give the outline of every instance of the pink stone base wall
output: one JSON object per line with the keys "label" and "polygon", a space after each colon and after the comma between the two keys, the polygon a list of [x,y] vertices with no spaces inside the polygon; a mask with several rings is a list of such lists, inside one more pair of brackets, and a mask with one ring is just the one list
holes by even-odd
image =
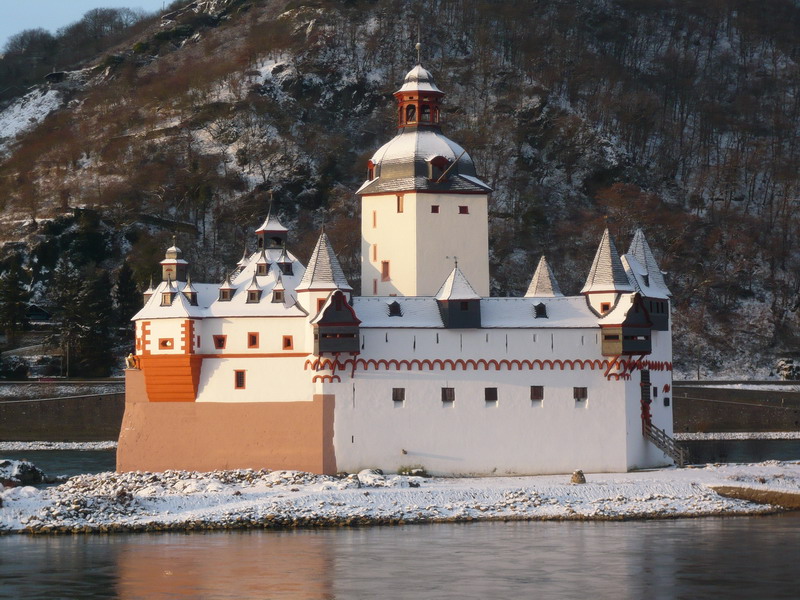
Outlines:
{"label": "pink stone base wall", "polygon": [[127,397],[117,453],[117,471],[160,471],[175,469],[203,471],[246,468],[291,469],[334,475],[337,470],[333,442],[334,395],[315,395],[310,402],[222,403],[170,402],[149,403],[140,382],[141,372],[127,371]]}

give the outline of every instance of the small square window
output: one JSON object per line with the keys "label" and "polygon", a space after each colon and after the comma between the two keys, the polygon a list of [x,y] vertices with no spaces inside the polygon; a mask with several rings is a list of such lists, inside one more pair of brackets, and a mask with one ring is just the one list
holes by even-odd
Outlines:
{"label": "small square window", "polygon": [[247,337],[248,341],[248,348],[259,348],[259,334],[256,332],[249,332]]}
{"label": "small square window", "polygon": [[434,214],[438,214],[440,211],[440,206],[438,205],[431,205],[431,213]]}
{"label": "small square window", "polygon": [[264,263],[259,263],[261,264],[257,264],[257,270],[256,275],[261,276],[267,275],[268,265]]}
{"label": "small square window", "polygon": [[441,392],[442,402],[446,403],[450,403],[454,402],[455,398],[455,392],[454,388],[450,387],[441,388]]}
{"label": "small square window", "polygon": [[603,302],[602,304],[601,302],[601,313],[605,313],[609,311],[611,307],[611,304],[607,302]]}
{"label": "small square window", "polygon": [[404,402],[405,396],[405,388],[392,388],[392,400],[395,402]]}
{"label": "small square window", "polygon": [[232,290],[228,289],[221,289],[219,292],[219,300],[222,301],[230,301],[232,297]]}
{"label": "small square window", "polygon": [[469,309],[469,303],[466,301],[461,301],[460,304],[460,310],[463,311],[468,311]]}
{"label": "small square window", "polygon": [[214,335],[213,337],[214,345],[215,349],[225,349],[226,345],[226,335]]}
{"label": "small square window", "polygon": [[161,306],[169,306],[172,304],[173,298],[173,293],[169,292],[163,292],[162,295]]}
{"label": "small square window", "polygon": [[657,386],[653,386],[652,389],[652,394],[653,398],[657,398],[658,396],[658,390]]}
{"label": "small square window", "polygon": [[544,398],[544,386],[530,386],[530,399],[534,401],[542,401]]}
{"label": "small square window", "polygon": [[459,214],[469,214],[469,207],[467,206],[459,206],[458,209]]}
{"label": "small square window", "polygon": [[498,398],[498,391],[496,387],[486,387],[485,390],[485,402],[497,402]]}
{"label": "small square window", "polygon": [[317,301],[317,312],[319,313],[322,309],[326,303],[327,299],[323,298],[318,298]]}
{"label": "small square window", "polygon": [[274,290],[273,295],[272,302],[275,303],[280,303],[284,302],[284,298],[285,298],[283,290]]}
{"label": "small square window", "polygon": [[573,396],[575,401],[586,401],[588,397],[588,388],[584,387],[573,387]]}
{"label": "small square window", "polygon": [[235,389],[245,389],[245,370],[237,370],[233,373],[235,373]]}
{"label": "small square window", "polygon": [[292,350],[293,348],[293,337],[291,336],[283,336],[282,341],[282,346],[283,350]]}
{"label": "small square window", "polygon": [[664,397],[663,402],[664,407],[669,407],[670,405],[670,398],[668,397]]}
{"label": "small square window", "polygon": [[158,343],[159,349],[166,349],[166,350],[174,348],[174,342],[173,338],[160,338]]}

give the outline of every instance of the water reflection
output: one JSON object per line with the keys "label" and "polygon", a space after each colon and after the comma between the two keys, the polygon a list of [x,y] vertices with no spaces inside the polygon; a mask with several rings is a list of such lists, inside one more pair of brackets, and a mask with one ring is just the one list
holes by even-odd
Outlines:
{"label": "water reflection", "polygon": [[0,596],[36,598],[257,598],[311,600],[379,598],[561,598],[724,597],[797,598],[797,540],[800,533],[800,513],[779,516],[616,523],[493,523],[304,531],[33,538],[12,536],[0,537]]}

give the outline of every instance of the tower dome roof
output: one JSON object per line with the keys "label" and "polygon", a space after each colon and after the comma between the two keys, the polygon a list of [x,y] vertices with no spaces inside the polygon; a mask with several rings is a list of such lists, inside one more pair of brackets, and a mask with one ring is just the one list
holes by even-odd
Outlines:
{"label": "tower dome roof", "polygon": [[418,64],[406,74],[403,84],[397,93],[416,92],[428,92],[444,94],[435,83],[432,75],[429,71]]}
{"label": "tower dome roof", "polygon": [[[491,192],[491,188],[477,177],[474,163],[468,153],[459,145],[436,129],[405,129],[379,149],[371,159],[375,175],[373,179],[366,181],[356,193],[362,194],[417,190],[474,192],[479,193]],[[446,170],[446,177],[438,179]]]}

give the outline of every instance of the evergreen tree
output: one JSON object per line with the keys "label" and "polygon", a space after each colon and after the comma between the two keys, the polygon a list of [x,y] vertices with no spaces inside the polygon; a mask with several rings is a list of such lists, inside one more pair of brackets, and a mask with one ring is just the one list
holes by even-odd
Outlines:
{"label": "evergreen tree", "polygon": [[8,270],[0,277],[0,327],[5,331],[7,340],[12,341],[14,334],[24,328],[27,324],[26,312],[29,295],[24,282],[24,273],[22,269],[20,256],[16,255],[11,259]]}
{"label": "evergreen tree", "polygon": [[114,302],[116,309],[116,323],[122,334],[128,336],[132,334],[133,330],[133,324],[130,320],[142,306],[142,296],[134,279],[134,274],[132,269],[126,259],[118,270],[114,290]]}
{"label": "evergreen tree", "polygon": [[90,271],[77,297],[77,303],[81,316],[78,329],[76,348],[75,374],[80,376],[95,377],[108,377],[115,360],[112,351],[113,347],[112,330],[115,318],[112,297],[112,283],[108,271],[100,269]]}
{"label": "evergreen tree", "polygon": [[62,374],[68,377],[74,374],[74,362],[81,319],[81,310],[77,301],[80,290],[81,280],[79,272],[67,258],[61,257],[56,264],[50,286],[50,298],[57,310],[56,317],[56,331],[62,354]]}

